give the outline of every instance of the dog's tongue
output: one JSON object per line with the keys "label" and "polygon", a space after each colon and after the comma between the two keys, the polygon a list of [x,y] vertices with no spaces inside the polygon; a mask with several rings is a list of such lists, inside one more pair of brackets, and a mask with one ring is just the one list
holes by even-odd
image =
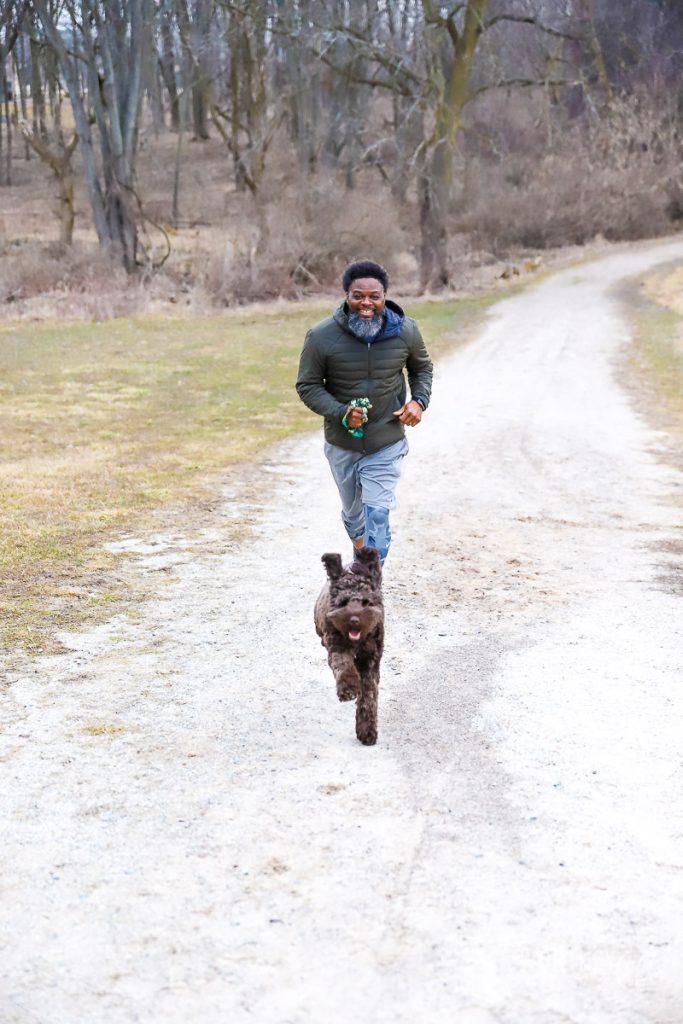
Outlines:
{"label": "dog's tongue", "polygon": [[356,641],[360,639],[361,635],[361,631],[357,630],[350,630],[348,635],[351,641]]}

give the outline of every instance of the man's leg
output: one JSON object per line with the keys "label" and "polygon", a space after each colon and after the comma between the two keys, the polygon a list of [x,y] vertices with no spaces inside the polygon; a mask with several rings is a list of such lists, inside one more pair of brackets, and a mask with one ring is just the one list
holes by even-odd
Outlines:
{"label": "man's leg", "polygon": [[389,522],[389,509],[364,505],[366,524],[365,534],[362,543],[370,547],[376,548],[379,552],[382,566],[387,556],[391,540],[391,534]]}
{"label": "man's leg", "polygon": [[362,457],[359,453],[351,452],[325,442],[324,449],[342,502],[342,520],[346,531],[356,549],[362,548],[365,529],[365,519],[360,482],[358,477],[357,466]]}
{"label": "man's leg", "polygon": [[389,513],[396,505],[396,488],[400,477],[402,461],[408,451],[408,442],[404,438],[399,441],[361,459],[358,466],[365,522],[364,543],[378,550],[383,564],[387,556],[391,540],[391,533],[389,523]]}

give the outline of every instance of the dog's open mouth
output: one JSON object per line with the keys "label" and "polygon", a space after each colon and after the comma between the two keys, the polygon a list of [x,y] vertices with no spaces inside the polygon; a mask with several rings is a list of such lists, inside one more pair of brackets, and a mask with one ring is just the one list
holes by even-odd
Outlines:
{"label": "dog's open mouth", "polygon": [[354,642],[360,640],[361,636],[361,630],[349,630],[348,636],[349,640],[354,641]]}

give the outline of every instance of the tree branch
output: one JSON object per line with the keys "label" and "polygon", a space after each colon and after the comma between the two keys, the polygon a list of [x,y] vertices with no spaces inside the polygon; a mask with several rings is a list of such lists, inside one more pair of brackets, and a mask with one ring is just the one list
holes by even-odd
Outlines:
{"label": "tree branch", "polygon": [[530,79],[518,78],[520,79],[508,79],[504,81],[486,84],[471,91],[470,98],[473,99],[480,95],[497,89],[535,87],[559,86],[574,86],[583,84],[581,79],[550,79],[546,78]]}
{"label": "tree branch", "polygon": [[338,74],[357,84],[364,84],[373,87],[383,88],[408,98],[413,98],[415,93],[406,86],[402,86],[396,81],[385,81],[376,77],[372,78],[366,77],[353,71],[351,67],[338,65],[322,51],[312,48],[310,52]]}
{"label": "tree branch", "polygon": [[404,58],[397,54],[385,54],[383,47],[368,42],[367,38],[359,31],[347,26],[335,25],[332,30],[342,35],[352,43],[357,42],[363,44],[360,49],[362,56],[375,61],[384,67],[392,74],[400,74],[417,84],[422,84],[419,76],[409,68],[404,65]]}
{"label": "tree branch", "polygon": [[441,14],[438,5],[432,0],[422,0],[422,7],[426,23],[436,25],[443,28],[447,28],[450,21],[454,26],[454,21],[456,16],[459,12],[467,7],[467,2],[462,2],[456,3],[446,16]]}
{"label": "tree branch", "polygon": [[529,16],[506,14],[501,14],[493,17],[485,23],[484,29],[488,30],[498,23],[503,22],[532,25],[539,30],[554,37],[575,41],[581,41],[582,37],[571,34],[551,27],[543,24],[535,17],[530,15]]}

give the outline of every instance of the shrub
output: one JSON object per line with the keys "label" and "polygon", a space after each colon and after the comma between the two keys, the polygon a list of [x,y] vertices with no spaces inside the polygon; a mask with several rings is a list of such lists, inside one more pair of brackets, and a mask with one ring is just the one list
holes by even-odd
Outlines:
{"label": "shrub", "polygon": [[297,298],[307,293],[339,289],[342,270],[352,259],[368,256],[387,266],[390,276],[400,268],[402,253],[409,248],[409,239],[397,216],[390,195],[380,187],[368,195],[367,189],[346,191],[333,177],[311,182],[309,187],[270,205],[267,211],[268,239],[264,252],[257,252],[258,240],[254,231],[237,230],[232,226],[231,237],[209,261],[202,279],[203,286],[214,302],[225,305],[274,297]]}
{"label": "shrub", "polygon": [[507,153],[500,160],[481,154],[472,155],[468,176],[469,186],[457,218],[460,229],[483,241],[489,241],[498,252],[514,245],[541,248],[583,243],[600,233],[610,240],[631,240],[670,232],[682,199],[676,185],[681,154],[673,114],[633,96],[614,100],[606,114],[569,122],[546,152],[535,148]]}

